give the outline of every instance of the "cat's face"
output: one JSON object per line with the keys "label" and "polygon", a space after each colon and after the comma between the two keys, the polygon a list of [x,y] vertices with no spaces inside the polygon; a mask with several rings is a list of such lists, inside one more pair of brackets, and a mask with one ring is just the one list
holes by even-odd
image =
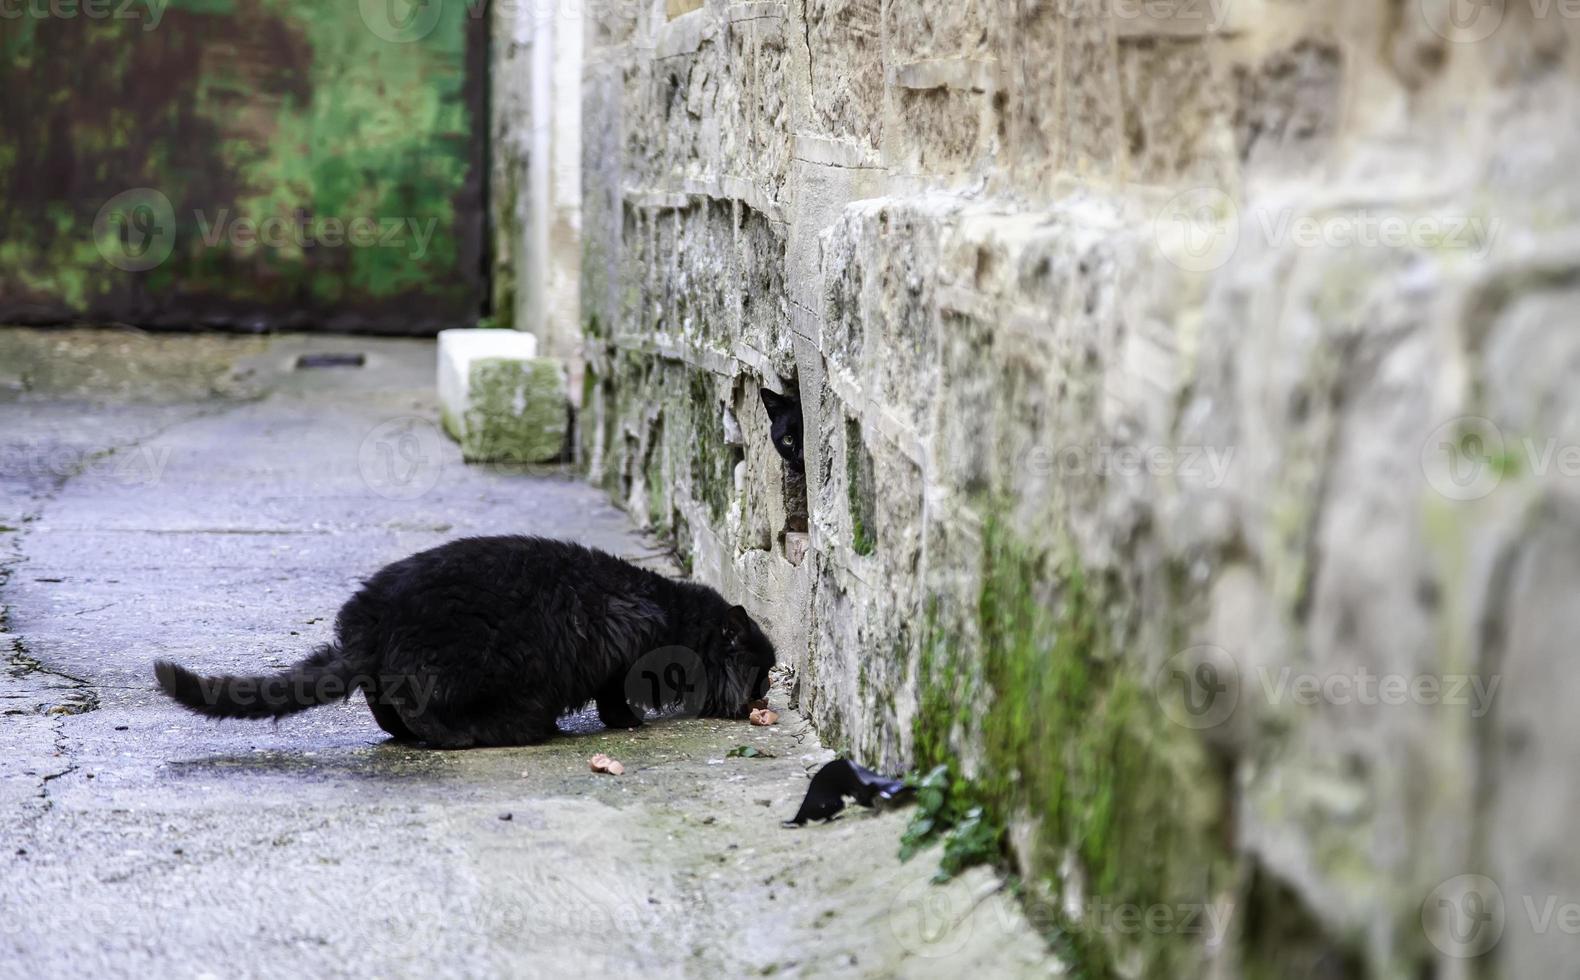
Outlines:
{"label": "cat's face", "polygon": [[766,696],[770,683],[769,672],[776,662],[776,653],[772,643],[743,607],[737,605],[730,609],[718,625],[711,645],[715,653],[710,673],[709,695],[702,713],[709,716],[733,718],[745,717],[749,712],[749,704]]}
{"label": "cat's face", "polygon": [[760,394],[771,423],[771,435],[775,451],[797,472],[804,472],[804,449],[802,441],[802,412],[800,401],[762,388]]}

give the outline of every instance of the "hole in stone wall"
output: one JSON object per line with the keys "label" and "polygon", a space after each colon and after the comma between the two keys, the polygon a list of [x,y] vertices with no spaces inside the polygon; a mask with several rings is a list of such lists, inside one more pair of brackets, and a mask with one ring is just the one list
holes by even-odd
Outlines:
{"label": "hole in stone wall", "polygon": [[[794,438],[793,447],[777,445],[771,447],[780,461],[781,495],[785,517],[784,525],[778,535],[786,556],[793,564],[799,564],[806,551],[809,518],[804,467],[805,453],[806,422],[799,380],[792,377],[780,380],[779,394],[803,406],[800,426],[776,435],[770,415],[770,438]],[[802,465],[798,467],[784,457],[787,452],[799,456]]]}
{"label": "hole in stone wall", "polygon": [[1304,900],[1288,885],[1274,878],[1265,868],[1256,867],[1248,890],[1245,922],[1246,948],[1253,952],[1253,962],[1268,965],[1271,975],[1329,980],[1366,975],[1356,953],[1331,941]]}
{"label": "hole in stone wall", "polygon": [[991,285],[996,269],[997,259],[990,247],[984,245],[977,248],[974,276],[974,284],[976,288],[983,289]]}
{"label": "hole in stone wall", "polygon": [[622,455],[622,468],[620,476],[620,498],[629,505],[634,478],[634,468],[639,462],[639,440],[637,434],[628,430],[624,434],[624,451]]}

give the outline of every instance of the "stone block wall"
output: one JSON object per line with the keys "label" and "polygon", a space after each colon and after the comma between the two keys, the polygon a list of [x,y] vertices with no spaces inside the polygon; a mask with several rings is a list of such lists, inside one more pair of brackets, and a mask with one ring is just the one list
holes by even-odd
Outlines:
{"label": "stone block wall", "polygon": [[[1564,4],[1431,0],[758,0],[651,3],[584,8],[581,455],[589,474],[640,520],[673,538],[695,574],[740,599],[768,626],[796,674],[796,695],[827,741],[885,769],[953,760],[1010,828],[1014,855],[1064,955],[1091,975],[1521,977],[1572,971],[1577,939],[1541,913],[1580,901],[1580,853],[1565,829],[1579,802],[1580,713],[1570,638],[1580,633],[1580,401],[1571,382],[1580,370],[1580,22]],[[761,384],[802,398],[807,479],[791,480],[769,444]],[[1116,924],[1113,909],[1175,909],[1167,928]],[[1186,928],[1181,910],[1226,909],[1226,932]]]}

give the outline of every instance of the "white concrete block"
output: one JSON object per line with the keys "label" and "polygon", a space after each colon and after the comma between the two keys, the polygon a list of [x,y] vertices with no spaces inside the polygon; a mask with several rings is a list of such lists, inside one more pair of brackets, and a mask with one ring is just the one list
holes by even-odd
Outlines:
{"label": "white concrete block", "polygon": [[451,329],[438,333],[438,353],[437,386],[442,418],[446,428],[457,439],[463,439],[467,410],[471,402],[469,387],[473,362],[487,358],[496,358],[525,361],[537,357],[537,339],[533,334],[507,329]]}

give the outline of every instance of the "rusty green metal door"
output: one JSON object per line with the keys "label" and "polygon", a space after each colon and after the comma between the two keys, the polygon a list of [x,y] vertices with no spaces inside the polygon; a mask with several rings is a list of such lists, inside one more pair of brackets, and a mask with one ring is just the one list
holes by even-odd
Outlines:
{"label": "rusty green metal door", "polygon": [[484,241],[486,7],[476,0],[15,0],[0,7],[0,322],[119,322],[151,327],[356,330],[418,334],[476,322],[486,303]]}

